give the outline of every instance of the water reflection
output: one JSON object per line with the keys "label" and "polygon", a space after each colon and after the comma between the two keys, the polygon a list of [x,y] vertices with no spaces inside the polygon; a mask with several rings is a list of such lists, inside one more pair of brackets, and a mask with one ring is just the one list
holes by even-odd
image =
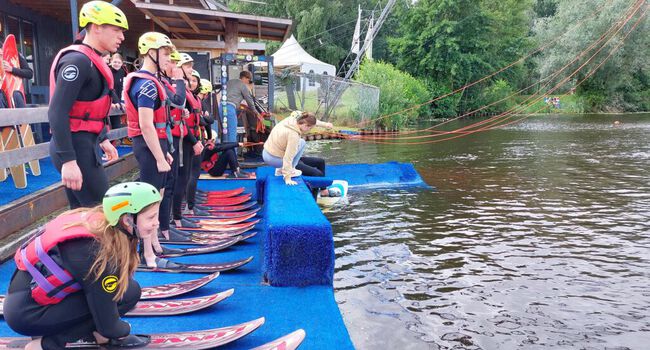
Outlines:
{"label": "water reflection", "polygon": [[[534,118],[510,127],[437,144],[401,147],[353,142],[328,142],[310,143],[310,152],[319,153],[333,162],[355,162],[396,160],[413,162],[427,182],[437,188],[436,192],[417,190],[352,190],[349,206],[328,212],[335,234],[337,264],[335,278],[336,296],[355,345],[360,349],[584,349],[647,349],[650,342],[650,196],[650,141],[650,115],[631,116],[558,116]],[[620,127],[612,128],[612,120],[622,120]]]}

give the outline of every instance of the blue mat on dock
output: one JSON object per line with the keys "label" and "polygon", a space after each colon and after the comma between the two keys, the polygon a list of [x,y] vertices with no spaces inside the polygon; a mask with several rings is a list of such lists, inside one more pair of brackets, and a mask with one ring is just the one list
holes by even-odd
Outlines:
{"label": "blue mat on dock", "polygon": [[[7,204],[22,197],[29,195],[56,183],[60,182],[61,176],[59,172],[54,167],[49,157],[40,160],[41,176],[33,176],[28,168],[27,171],[27,187],[24,189],[16,189],[10,176],[4,181],[0,183],[0,207]],[[131,147],[118,147],[117,149],[120,156],[123,156],[131,152]]]}
{"label": "blue mat on dock", "polygon": [[352,164],[332,165],[326,166],[326,171],[327,177],[337,180],[346,180],[350,187],[394,187],[399,186],[430,187],[422,179],[411,163],[391,162],[375,164]]}
{"label": "blue mat on dock", "polygon": [[[338,308],[331,285],[302,287],[272,287],[262,283],[262,265],[266,235],[262,231],[268,218],[264,216],[262,221],[256,227],[259,233],[255,237],[221,252],[173,259],[178,261],[198,263],[232,261],[254,255],[254,260],[237,270],[222,273],[217,279],[206,286],[181,297],[191,297],[210,294],[234,288],[235,292],[231,297],[212,307],[192,314],[169,317],[152,317],[128,318],[135,332],[144,333],[165,332],[211,328],[237,324],[261,317],[267,318],[265,324],[251,334],[219,349],[248,349],[271,341],[302,327],[307,335],[300,349],[354,349]],[[135,277],[143,286],[147,286],[193,279],[202,276],[197,274],[183,274],[138,272]],[[210,181],[200,180],[199,188],[205,190],[223,190],[246,186],[246,192],[255,193],[255,182],[234,180]],[[15,265],[10,261],[0,265],[0,293],[5,294]],[[8,328],[4,321],[0,321],[0,336],[17,335]],[[282,220],[289,220],[298,213],[290,211],[284,211]],[[280,208],[283,204],[273,198],[266,204]]]}

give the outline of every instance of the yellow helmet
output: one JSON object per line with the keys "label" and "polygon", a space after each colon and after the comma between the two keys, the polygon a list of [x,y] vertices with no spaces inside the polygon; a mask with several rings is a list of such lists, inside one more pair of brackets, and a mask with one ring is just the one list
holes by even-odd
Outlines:
{"label": "yellow helmet", "polygon": [[185,53],[180,53],[180,59],[178,63],[177,64],[178,67],[180,67],[184,64],[189,62],[193,62],[194,61],[192,57],[189,54]]}
{"label": "yellow helmet", "polygon": [[170,58],[172,60],[177,62],[181,60],[180,53],[176,50],[175,50],[171,53]]}
{"label": "yellow helmet", "polygon": [[200,79],[200,88],[199,93],[206,94],[207,94],[213,91],[212,83],[209,80],[205,79]]}
{"label": "yellow helmet", "polygon": [[201,77],[199,73],[195,70],[192,70],[192,74],[191,75],[196,77],[199,81],[201,78]]}
{"label": "yellow helmet", "polygon": [[101,25],[107,24],[116,26],[128,30],[129,28],[127,19],[124,13],[117,7],[108,2],[100,1],[90,1],[82,6],[79,16],[79,24],[82,29],[90,23]]}
{"label": "yellow helmet", "polygon": [[168,47],[174,49],[175,47],[167,35],[157,32],[147,32],[140,36],[138,43],[138,49],[140,54],[145,54],[151,49],[158,49],[162,47]]}

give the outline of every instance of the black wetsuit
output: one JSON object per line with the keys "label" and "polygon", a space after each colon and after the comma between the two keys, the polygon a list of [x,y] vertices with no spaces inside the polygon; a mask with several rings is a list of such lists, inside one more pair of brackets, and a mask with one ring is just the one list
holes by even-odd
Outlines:
{"label": "black wetsuit", "polygon": [[[19,53],[19,63],[20,67],[13,67],[10,73],[15,76],[25,79],[32,79],[33,75],[33,71],[30,67],[26,59]],[[14,91],[13,94],[14,108],[22,108],[26,107],[26,102],[23,94],[19,91]]]}
{"label": "black wetsuit", "polygon": [[[122,98],[123,84],[124,79],[127,73],[123,68],[116,70],[111,67],[111,70],[113,74],[114,82],[114,92],[112,99],[112,103],[120,103]],[[122,127],[121,119],[122,115],[111,115],[110,117],[111,129],[116,129]]]}
{"label": "black wetsuit", "polygon": [[102,280],[109,275],[117,276],[117,272],[108,270],[96,280],[92,277],[87,277],[98,251],[98,242],[90,238],[81,238],[60,243],[54,250],[58,250],[60,263],[83,288],[79,291],[69,295],[58,304],[48,305],[41,305],[35,302],[31,295],[30,285],[32,278],[30,274],[24,271],[16,270],[10,284],[8,294],[4,302],[3,310],[5,321],[14,331],[27,336],[43,336],[42,345],[45,350],[56,349],[63,349],[67,342],[73,342],[79,339],[94,339],[91,332],[95,331],[107,338],[115,339],[127,336],[130,332],[130,325],[120,318],[133,308],[140,299],[141,291],[139,284],[131,278],[127,291],[119,302],[113,301],[114,293],[106,292],[102,286]]}
{"label": "black wetsuit", "polygon": [[216,153],[218,154],[218,158],[213,167],[208,170],[209,175],[217,177],[224,174],[225,170],[229,168],[231,171],[235,171],[239,166],[235,152],[235,148],[238,147],[238,143],[230,142],[232,143],[225,143],[215,144],[215,146],[212,150],[208,149],[204,152],[203,161],[208,160]]}
{"label": "black wetsuit", "polygon": [[[193,146],[200,141],[196,137],[192,128],[188,126],[188,132],[183,139],[182,145],[183,147],[183,167],[179,167],[178,176],[174,189],[173,203],[172,210],[172,215],[174,220],[181,220],[181,211],[182,201],[186,196],[191,178],[192,167],[197,156],[194,156]],[[186,109],[191,111],[192,109],[189,101],[186,101]],[[199,168],[200,166],[200,160],[199,162]]]}
{"label": "black wetsuit", "polygon": [[211,101],[211,94],[208,94],[201,102],[203,112],[208,111],[207,117],[204,113],[201,118],[201,126],[205,128],[206,136],[208,140],[212,139],[212,125],[215,120],[212,106]]}
{"label": "black wetsuit", "polygon": [[[102,164],[99,143],[104,140],[105,136],[87,132],[71,132],[69,112],[75,101],[92,101],[98,99],[108,89],[107,83],[97,68],[92,64],[90,59],[82,53],[71,51],[61,57],[55,71],[56,87],[49,104],[48,117],[52,134],[52,138],[49,146],[51,159],[56,169],[61,172],[62,164],[75,159],[82,173],[83,182],[80,192],[65,188],[70,208],[91,207],[100,203],[108,187],[108,180]],[[78,73],[74,76],[63,79],[61,75],[61,68],[71,66],[75,66]]]}
{"label": "black wetsuit", "polygon": [[[174,152],[171,153],[174,160],[171,166],[172,168],[165,187],[165,191],[160,208],[160,230],[165,231],[169,229],[169,221],[172,208],[172,204],[175,197],[175,186],[180,176],[180,172],[184,169],[180,167],[179,137],[174,136],[173,139]],[[172,108],[177,107],[183,108],[186,102],[185,89],[185,81],[182,79],[172,81],[169,79],[170,83],[175,86],[176,93],[173,93],[170,89],[166,88],[167,96],[169,96]],[[189,152],[185,147],[183,150],[183,157],[191,157],[191,145]],[[162,214],[164,210],[166,214]]]}

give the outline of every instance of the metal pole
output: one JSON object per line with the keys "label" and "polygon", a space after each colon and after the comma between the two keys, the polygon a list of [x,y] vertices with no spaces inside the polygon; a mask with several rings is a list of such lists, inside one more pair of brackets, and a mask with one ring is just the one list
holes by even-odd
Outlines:
{"label": "metal pole", "polygon": [[77,0],[70,0],[71,21],[72,27],[72,40],[73,42],[76,38],[79,31],[78,24],[79,23],[78,18],[77,4]]}

